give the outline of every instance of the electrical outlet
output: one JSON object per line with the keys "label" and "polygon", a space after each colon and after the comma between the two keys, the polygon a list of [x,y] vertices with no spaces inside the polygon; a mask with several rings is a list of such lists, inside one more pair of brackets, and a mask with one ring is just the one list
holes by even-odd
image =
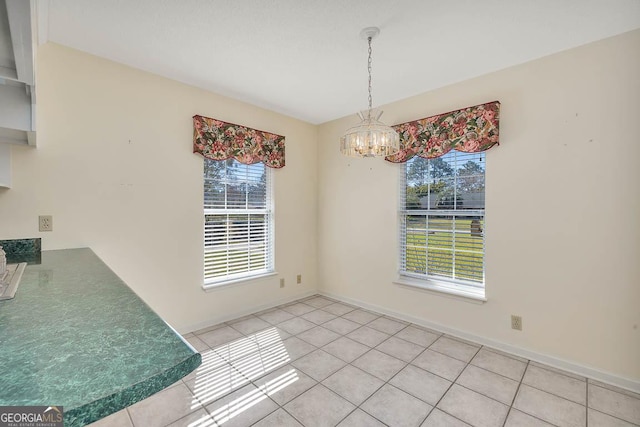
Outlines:
{"label": "electrical outlet", "polygon": [[298,274],[297,277],[297,284],[301,284],[302,280],[302,278],[301,274]]}
{"label": "electrical outlet", "polygon": [[52,216],[50,215],[42,215],[40,216],[39,217],[39,231],[41,232],[45,232],[52,231],[53,229]]}
{"label": "electrical outlet", "polygon": [[285,280],[286,279],[282,278],[280,280],[280,288],[284,288],[285,286]]}
{"label": "electrical outlet", "polygon": [[522,318],[521,316],[511,315],[511,325],[512,329],[521,331],[522,329]]}

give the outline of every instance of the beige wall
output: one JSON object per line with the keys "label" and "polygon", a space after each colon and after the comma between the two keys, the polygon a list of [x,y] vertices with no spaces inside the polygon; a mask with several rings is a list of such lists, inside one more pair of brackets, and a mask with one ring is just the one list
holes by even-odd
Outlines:
{"label": "beige wall", "polygon": [[[640,381],[640,262],[640,191],[639,147],[636,124],[640,111],[640,30],[434,91],[386,106],[384,121],[398,123],[496,99],[502,101],[501,144],[487,153],[487,303],[480,305],[392,285],[397,273],[397,215],[398,167],[378,159],[348,159],[338,153],[339,134],[356,121],[355,116],[316,126],[56,45],[43,45],[38,52],[38,149],[13,147],[13,189],[0,191],[0,237],[7,238],[42,236],[44,249],[89,246],[167,321],[182,331],[223,320],[306,293],[319,290],[528,351],[563,359],[633,380]],[[287,135],[287,167],[275,171],[277,276],[209,293],[202,292],[202,160],[191,152],[192,114],[201,114]],[[37,215],[53,214],[55,232],[38,233]],[[509,314],[523,315],[524,331],[510,330]],[[303,285],[294,285],[295,274],[303,274]],[[287,280],[285,289],[278,288],[279,276]]]}
{"label": "beige wall", "polygon": [[[49,44],[40,47],[38,54],[38,149],[13,147],[13,189],[0,191],[0,235],[4,238],[43,237],[43,250],[89,246],[128,284],[169,323],[183,331],[245,313],[316,289],[316,210],[317,172],[316,151],[317,127],[303,122],[57,45]],[[208,293],[202,290],[203,200],[202,158],[192,152],[192,120],[195,113],[286,135],[286,168],[274,171],[276,214],[276,266],[279,276]],[[53,214],[54,232],[38,233],[36,217],[40,214]],[[295,285],[295,274],[303,274],[303,285]],[[286,288],[279,289],[279,277],[286,278]]]}
{"label": "beige wall", "polygon": [[[486,303],[480,305],[391,284],[397,276],[397,208],[399,167],[379,159],[348,159],[338,153],[338,136],[357,120],[355,116],[320,125],[318,147],[319,169],[319,284],[322,291],[442,325],[492,341],[565,360],[638,381],[640,377],[640,195],[640,141],[637,128],[640,106],[640,31],[635,31],[384,106],[386,123],[399,123],[493,100],[501,100],[501,145],[487,152],[486,193]],[[510,329],[510,314],[522,315],[524,328],[521,333]]]}

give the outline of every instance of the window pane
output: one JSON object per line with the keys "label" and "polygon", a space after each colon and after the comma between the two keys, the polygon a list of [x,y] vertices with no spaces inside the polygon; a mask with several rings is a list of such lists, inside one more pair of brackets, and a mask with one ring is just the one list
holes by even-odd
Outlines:
{"label": "window pane", "polygon": [[266,180],[267,168],[262,163],[251,165],[248,169],[247,180],[248,202],[248,208],[266,208]]}
{"label": "window pane", "polygon": [[226,197],[226,171],[227,161],[212,161],[205,159],[204,162],[204,204],[205,208],[224,208]]}
{"label": "window pane", "polygon": [[484,280],[484,238],[485,176],[484,153],[465,153],[451,151],[444,156],[434,159],[413,158],[405,164],[404,188],[401,236],[401,271],[408,273],[468,284],[483,286]]}
{"label": "window pane", "polygon": [[484,209],[485,205],[484,196],[485,183],[484,164],[484,157],[476,154],[461,153],[460,157],[460,164],[457,175],[457,191],[463,203],[463,209]]}
{"label": "window pane", "polygon": [[428,162],[429,175],[433,183],[440,180],[449,178],[453,178],[455,174],[455,159],[448,154],[439,158],[429,159],[422,159],[423,161]]}
{"label": "window pane", "polygon": [[428,206],[430,189],[429,188],[431,181],[428,168],[428,164],[426,160],[419,157],[415,157],[407,163],[406,184],[406,196],[403,204],[405,209],[424,209]]}
{"label": "window pane", "polygon": [[273,271],[273,248],[270,185],[270,170],[262,164],[244,165],[234,160],[220,161],[205,160],[204,172],[205,244],[205,283],[212,283]]}
{"label": "window pane", "polygon": [[405,229],[406,253],[405,258],[406,264],[405,269],[410,272],[417,273],[424,272],[426,267],[426,244],[428,234],[425,215],[408,215],[406,218]]}

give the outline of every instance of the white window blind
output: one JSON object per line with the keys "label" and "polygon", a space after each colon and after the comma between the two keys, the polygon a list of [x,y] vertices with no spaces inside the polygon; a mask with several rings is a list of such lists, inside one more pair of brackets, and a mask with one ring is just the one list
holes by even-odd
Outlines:
{"label": "white window blind", "polygon": [[465,153],[452,150],[444,156],[433,159],[424,159],[416,156],[404,164],[401,181],[400,246],[400,276],[449,282],[454,285],[469,286],[476,288],[484,288],[485,198],[485,153]]}
{"label": "white window blind", "polygon": [[217,161],[204,159],[204,285],[212,285],[272,272],[274,268],[273,210],[271,169],[260,163],[245,165],[235,160]]}

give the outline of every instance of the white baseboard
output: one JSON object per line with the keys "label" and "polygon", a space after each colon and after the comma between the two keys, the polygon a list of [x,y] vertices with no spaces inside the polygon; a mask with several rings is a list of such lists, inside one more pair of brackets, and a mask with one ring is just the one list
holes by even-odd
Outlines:
{"label": "white baseboard", "polygon": [[480,336],[423,319],[411,316],[362,301],[319,290],[318,293],[327,297],[375,311],[456,337],[509,353],[579,375],[628,390],[640,394],[640,382],[596,369],[559,358]]}
{"label": "white baseboard", "polygon": [[181,328],[177,328],[177,330],[182,335],[232,320],[272,308],[303,298],[318,294],[317,290],[313,290],[292,296],[274,301],[269,303],[251,307],[231,314],[213,318],[206,321],[193,324]]}

